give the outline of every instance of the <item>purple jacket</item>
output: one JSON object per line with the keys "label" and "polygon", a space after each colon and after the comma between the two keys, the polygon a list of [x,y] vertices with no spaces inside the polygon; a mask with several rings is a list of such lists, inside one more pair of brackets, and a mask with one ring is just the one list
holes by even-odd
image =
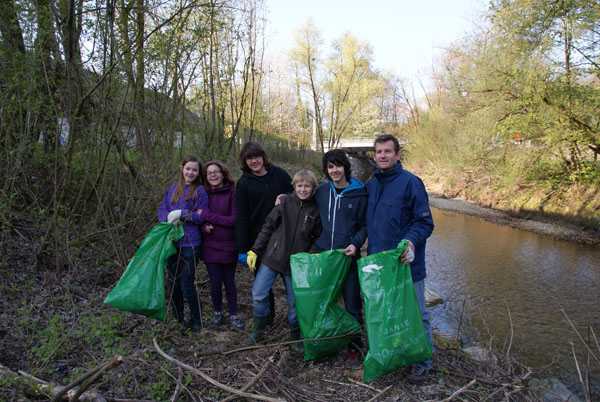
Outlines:
{"label": "purple jacket", "polygon": [[228,186],[224,186],[217,188],[208,190],[209,203],[209,207],[201,212],[201,216],[205,223],[203,229],[206,224],[210,224],[214,227],[209,235],[202,229],[203,237],[203,259],[205,262],[218,263],[232,263],[237,261],[238,248],[234,230],[236,214],[235,195],[235,188]]}
{"label": "purple jacket", "polygon": [[176,204],[172,204],[171,200],[176,187],[176,183],[168,189],[158,210],[158,217],[160,222],[166,222],[169,212],[179,209],[183,211],[180,219],[183,223],[184,235],[180,240],[175,243],[175,247],[192,247],[201,245],[202,241],[201,237],[200,226],[204,221],[196,211],[199,209],[206,209],[208,205],[208,198],[205,190],[201,185],[198,189],[196,199],[191,198],[185,201],[189,190],[189,185],[185,185],[184,194]]}

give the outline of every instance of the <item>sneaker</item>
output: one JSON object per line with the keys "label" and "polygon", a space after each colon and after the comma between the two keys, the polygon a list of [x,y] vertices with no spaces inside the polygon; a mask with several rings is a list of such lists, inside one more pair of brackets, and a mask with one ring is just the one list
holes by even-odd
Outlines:
{"label": "sneaker", "polygon": [[415,385],[420,385],[424,383],[426,379],[429,371],[421,367],[416,366],[412,366],[411,371],[407,377],[406,378],[409,383]]}
{"label": "sneaker", "polygon": [[362,363],[362,356],[359,351],[355,349],[351,349],[348,353],[345,366],[350,369],[359,369]]}
{"label": "sneaker", "polygon": [[191,323],[189,327],[189,328],[192,333],[196,333],[200,331],[201,329],[201,324],[197,323]]}
{"label": "sneaker", "polygon": [[244,324],[241,320],[238,315],[230,315],[230,318],[229,316],[231,326],[235,329],[242,330],[244,329]]}
{"label": "sneaker", "polygon": [[217,326],[218,326],[222,324],[223,314],[221,311],[214,311],[212,317],[212,323]]}

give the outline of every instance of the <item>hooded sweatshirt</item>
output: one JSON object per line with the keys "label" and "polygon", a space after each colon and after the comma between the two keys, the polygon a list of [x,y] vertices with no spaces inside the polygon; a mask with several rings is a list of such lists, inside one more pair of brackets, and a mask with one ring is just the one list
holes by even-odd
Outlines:
{"label": "hooded sweatshirt", "polygon": [[349,186],[338,193],[331,180],[319,186],[315,193],[314,197],[319,209],[323,231],[316,244],[319,251],[344,248],[352,243],[359,251],[365,241],[367,232],[366,223],[366,214],[368,195],[364,184],[351,176]]}

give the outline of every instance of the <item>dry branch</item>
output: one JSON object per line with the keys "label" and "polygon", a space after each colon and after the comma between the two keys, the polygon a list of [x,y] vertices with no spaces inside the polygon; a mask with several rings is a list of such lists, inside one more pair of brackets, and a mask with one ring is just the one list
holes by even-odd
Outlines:
{"label": "dry branch", "polygon": [[374,401],[391,389],[392,389],[392,387],[391,385],[385,388],[385,389],[381,391],[372,398],[367,401],[367,402],[371,402]]}
{"label": "dry branch", "polygon": [[[123,359],[121,356],[115,356],[109,361],[89,371],[80,378],[74,381],[70,384],[64,388],[73,388],[78,385],[82,384],[80,388],[71,396],[70,401],[77,401],[82,394],[99,378],[105,373],[121,363],[122,363]],[[58,401],[64,394],[58,393],[52,400],[52,402]],[[62,392],[66,392],[68,391],[63,390]]]}
{"label": "dry branch", "polygon": [[[22,376],[34,381],[39,384],[39,388],[43,393],[54,396],[61,392],[65,387],[59,386],[46,381],[40,379],[25,372],[21,370],[17,372]],[[83,393],[78,397],[80,401],[87,402],[106,402],[106,399],[98,392],[94,390]],[[66,396],[70,397],[75,394],[75,391],[71,389],[66,391]]]}
{"label": "dry branch", "polygon": [[[242,387],[240,391],[244,392],[246,391],[252,386],[263,376],[267,369],[270,364],[270,360],[268,358],[263,365],[260,371],[246,384]],[[223,402],[226,402],[234,399],[236,397],[232,395],[231,395],[223,400]]]}
{"label": "dry branch", "polygon": [[355,336],[359,333],[352,333],[348,334],[334,336],[318,338],[304,339],[299,340],[289,341],[260,345],[256,345],[235,349],[223,352],[219,352],[223,355],[227,355],[242,351],[260,349],[270,347],[287,345],[312,341],[318,341],[335,339],[351,337]]}
{"label": "dry branch", "polygon": [[156,338],[153,338],[153,343],[155,348],[160,355],[169,361],[201,377],[208,382],[216,386],[221,389],[241,397],[269,402],[284,402],[283,400],[279,399],[270,398],[262,395],[252,394],[244,392],[238,390],[225,385],[215,380],[207,375],[201,371],[178,360],[174,358],[162,351],[157,342]]}

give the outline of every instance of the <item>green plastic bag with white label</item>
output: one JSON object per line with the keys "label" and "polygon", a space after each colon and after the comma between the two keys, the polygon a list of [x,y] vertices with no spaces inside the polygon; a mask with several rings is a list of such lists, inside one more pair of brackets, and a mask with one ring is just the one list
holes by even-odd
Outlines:
{"label": "green plastic bag with white label", "polygon": [[408,245],[404,239],[395,250],[385,251],[362,258],[358,260],[359,281],[364,298],[366,326],[368,336],[369,350],[365,358],[363,380],[367,382],[393,371],[400,367],[432,358],[432,349],[427,335],[424,328],[411,276],[410,265],[401,263],[399,257]]}
{"label": "green plastic bag with white label", "polygon": [[164,271],[167,259],[177,252],[172,242],[180,239],[184,233],[182,224],[174,225],[164,222],[155,226],[143,240],[135,255],[128,265],[114,289],[105,298],[104,303],[120,309],[164,321],[166,317],[166,309],[164,279]]}
{"label": "green plastic bag with white label", "polygon": [[[344,282],[349,270],[351,259],[339,250],[330,250],[318,254],[302,253],[295,254],[290,257],[292,284],[295,296],[295,306],[300,328],[304,339],[313,339],[360,333],[361,327],[357,320],[341,306],[337,304]],[[344,337],[342,338],[303,342],[304,357],[306,361],[322,357],[335,352],[349,343],[353,337]]]}

